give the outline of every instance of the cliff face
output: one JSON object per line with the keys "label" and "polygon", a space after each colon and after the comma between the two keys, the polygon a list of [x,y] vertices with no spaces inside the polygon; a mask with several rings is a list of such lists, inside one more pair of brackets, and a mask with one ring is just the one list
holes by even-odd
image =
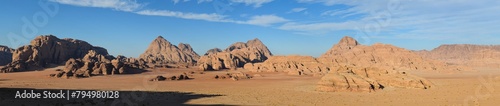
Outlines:
{"label": "cliff face", "polygon": [[500,45],[480,45],[460,44],[456,44],[452,45],[442,45],[430,51],[417,51],[418,54],[426,58],[440,60],[445,62],[448,64],[453,65],[457,65],[473,67],[477,67],[496,68],[500,67]]}

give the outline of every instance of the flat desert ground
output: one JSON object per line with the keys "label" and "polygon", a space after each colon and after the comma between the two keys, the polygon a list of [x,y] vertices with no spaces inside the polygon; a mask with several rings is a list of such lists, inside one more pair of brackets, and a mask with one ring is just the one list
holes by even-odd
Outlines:
{"label": "flat desert ground", "polygon": [[[316,84],[320,79],[320,77],[305,76],[292,76],[285,73],[251,73],[243,69],[219,71],[205,71],[203,74],[197,73],[191,75],[192,80],[172,81],[160,81],[154,82],[148,80],[158,75],[168,76],[177,75],[186,72],[196,71],[196,69],[173,69],[169,68],[163,69],[152,69],[144,73],[123,75],[96,76],[88,78],[73,79],[51,78],[47,76],[51,73],[56,73],[56,69],[64,67],[57,67],[38,71],[7,73],[0,74],[0,88],[4,90],[0,101],[6,102],[11,101],[14,96],[11,89],[42,89],[57,90],[61,89],[76,90],[117,90],[123,92],[143,92],[141,93],[129,93],[129,96],[121,95],[117,103],[131,104],[136,105],[295,105],[299,106],[312,105],[332,106],[337,105],[452,105],[498,105],[498,100],[500,100],[500,70],[496,69],[480,69],[476,72],[448,73],[420,72],[409,72],[415,75],[426,78],[434,84],[431,89],[420,89],[386,88],[379,91],[368,93],[344,92],[321,92],[315,91]],[[233,73],[240,71],[252,75],[257,75],[251,79],[247,79],[236,81],[229,79],[214,79],[214,75],[223,75],[227,73]]]}

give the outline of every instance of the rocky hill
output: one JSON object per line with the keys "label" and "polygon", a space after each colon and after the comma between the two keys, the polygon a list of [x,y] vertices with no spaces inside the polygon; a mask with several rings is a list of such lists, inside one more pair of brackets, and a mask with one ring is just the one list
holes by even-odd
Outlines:
{"label": "rocky hill", "polygon": [[30,45],[22,46],[14,51],[12,57],[13,61],[0,69],[0,71],[4,73],[9,72],[14,72],[38,70],[43,70],[44,68],[53,67],[61,65],[65,65],[65,68],[60,70],[58,74],[52,74],[49,76],[62,78],[79,77],[89,77],[93,75],[102,75],[121,74],[141,72],[143,68],[148,68],[143,60],[141,60],[119,56],[116,58],[113,56],[108,54],[107,50],[103,48],[94,46],[82,40],[70,39],[60,39],[52,35],[46,35],[42,36],[39,36],[30,42]]}
{"label": "rocky hill", "polygon": [[443,61],[451,65],[456,65],[474,67],[485,67],[496,68],[500,67],[500,45],[482,45],[460,44],[454,44],[452,45],[442,45],[430,51],[423,50],[421,51],[416,51],[418,54],[426,58],[434,59]]}
{"label": "rocky hill", "polygon": [[178,64],[185,63],[193,65],[195,65],[200,57],[192,48],[189,44],[185,44],[181,43],[177,45],[178,46],[172,44],[161,36],[159,36],[154,40],[153,40],[147,49],[144,53],[140,55],[140,59],[144,59],[147,62],[153,64],[161,65],[162,64]]}
{"label": "rocky hill", "polygon": [[408,50],[385,44],[376,44],[369,46],[360,45],[356,40],[347,36],[343,38],[328,51],[317,59],[322,63],[329,65],[332,70],[324,76],[318,84],[317,91],[328,91],[370,92],[379,90],[388,87],[417,88],[426,89],[431,87],[432,83],[424,79],[406,73],[406,71],[415,71],[419,70],[430,71],[460,71],[460,68],[449,67],[445,64],[441,62],[423,58],[420,56]]}
{"label": "rocky hill", "polygon": [[0,45],[0,66],[2,66],[7,64],[11,62],[12,60],[12,53],[14,50],[6,46],[4,46]]}
{"label": "rocky hill", "polygon": [[13,52],[12,61],[5,67],[0,70],[3,72],[13,72],[31,70],[35,70],[42,69],[46,67],[50,67],[52,66],[64,64],[68,59],[73,58],[82,58],[91,50],[93,50],[99,54],[108,55],[108,53],[106,49],[99,47],[95,47],[84,41],[72,39],[60,39],[55,36],[51,35],[47,35],[43,36],[39,36],[30,42],[30,45],[20,47]]}
{"label": "rocky hill", "polygon": [[318,60],[325,64],[329,64],[335,66],[360,67],[364,67],[368,66],[394,70],[403,70],[407,71],[411,70],[424,71],[460,71],[463,69],[457,68],[452,68],[447,65],[443,62],[425,58],[409,50],[401,48],[387,44],[383,44],[377,43],[370,46],[360,45],[357,41],[350,37],[344,37],[339,43],[335,45],[328,51],[324,54],[319,57]]}
{"label": "rocky hill", "polygon": [[235,43],[231,45],[223,51],[216,49],[214,49],[207,51],[206,55],[202,56],[198,61],[198,66],[200,70],[210,70],[231,69],[235,69],[238,67],[242,67],[247,63],[251,63],[262,62],[268,59],[268,57],[272,56],[272,54],[266,46],[258,39],[254,39],[246,42],[247,43],[239,42]]}

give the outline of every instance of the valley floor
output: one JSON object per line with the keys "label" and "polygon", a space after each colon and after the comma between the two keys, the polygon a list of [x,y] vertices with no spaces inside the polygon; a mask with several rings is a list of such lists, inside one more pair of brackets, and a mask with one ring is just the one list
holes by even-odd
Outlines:
{"label": "valley floor", "polygon": [[[386,88],[380,91],[369,93],[337,92],[319,92],[315,91],[316,84],[320,79],[320,77],[305,76],[291,76],[284,73],[255,73],[247,72],[243,69],[238,69],[238,71],[242,71],[251,75],[258,74],[261,76],[250,79],[235,81],[228,79],[212,79],[216,75],[223,75],[227,73],[231,73],[236,71],[216,71],[192,74],[194,79],[181,81],[167,81],[153,82],[148,80],[158,75],[162,75],[166,77],[196,70],[197,69],[158,69],[138,74],[103,76],[97,76],[89,78],[71,79],[49,78],[48,75],[57,71],[54,71],[62,66],[42,71],[7,73],[0,73],[0,90],[1,98],[0,102],[5,102],[13,100],[14,95],[6,95],[18,89],[42,89],[57,90],[61,89],[80,90],[118,90],[124,92],[121,100],[126,99],[138,105],[166,105],[170,104],[185,105],[296,105],[300,106],[307,105],[478,105],[497,105],[500,101],[500,69],[482,69],[477,72],[468,72],[452,74],[413,72],[413,74],[426,78],[436,85],[429,89],[416,89]],[[140,97],[136,93],[130,93],[130,91],[142,92]]]}

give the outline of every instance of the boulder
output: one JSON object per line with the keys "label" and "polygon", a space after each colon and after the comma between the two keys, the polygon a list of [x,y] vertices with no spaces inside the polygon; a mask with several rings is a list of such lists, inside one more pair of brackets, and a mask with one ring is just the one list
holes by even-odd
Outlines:
{"label": "boulder", "polygon": [[163,81],[167,79],[166,77],[160,75],[152,79],[149,80],[151,81]]}

